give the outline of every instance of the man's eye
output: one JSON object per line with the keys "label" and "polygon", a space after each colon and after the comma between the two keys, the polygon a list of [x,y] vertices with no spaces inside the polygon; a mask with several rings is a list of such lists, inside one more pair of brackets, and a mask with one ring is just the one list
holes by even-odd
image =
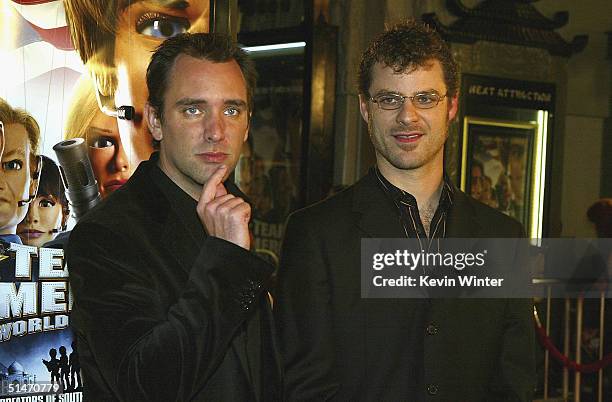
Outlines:
{"label": "man's eye", "polygon": [[113,140],[105,137],[100,137],[92,142],[90,146],[96,148],[106,148],[114,146],[115,144]]}
{"label": "man's eye", "polygon": [[417,104],[424,105],[428,105],[437,102],[438,96],[434,94],[418,94],[414,96],[414,100]]}
{"label": "man's eye", "polygon": [[183,110],[184,114],[188,116],[197,116],[201,114],[202,113],[200,109],[194,106],[190,107],[188,107]]}
{"label": "man's eye", "polygon": [[39,207],[45,208],[49,208],[55,206],[55,202],[51,200],[47,199],[41,199],[39,203]]}
{"label": "man's eye", "polygon": [[396,105],[401,102],[401,98],[400,97],[392,96],[382,96],[378,98],[378,102],[384,105]]}
{"label": "man's eye", "polygon": [[141,34],[157,38],[165,39],[188,31],[190,24],[187,19],[183,18],[174,17],[162,14],[154,13],[146,13],[139,18],[135,29]]}
{"label": "man's eye", "polygon": [[15,159],[10,161],[4,162],[2,164],[3,169],[6,170],[21,170],[23,166],[23,162],[19,160]]}
{"label": "man's eye", "polygon": [[224,110],[224,114],[227,116],[229,116],[236,117],[240,115],[241,111],[239,108],[235,107],[229,107]]}

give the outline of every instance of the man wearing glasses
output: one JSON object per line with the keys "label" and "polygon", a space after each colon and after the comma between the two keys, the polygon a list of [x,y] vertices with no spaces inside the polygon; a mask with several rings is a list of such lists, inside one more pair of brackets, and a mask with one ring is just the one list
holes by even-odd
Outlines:
{"label": "man wearing glasses", "polygon": [[472,199],[456,188],[444,174],[443,157],[449,124],[456,116],[458,104],[458,69],[448,47],[436,33],[421,23],[410,21],[392,27],[376,38],[362,56],[359,74],[360,109],[376,152],[376,166],[354,186],[323,202],[292,215],[287,226],[281,261],[276,312],[284,358],[286,400],[438,401],[529,400],[534,383],[533,331],[529,302],[524,300],[425,299],[361,299],[360,252],[362,238],[417,238],[427,251],[433,239],[461,237],[521,237],[524,233],[519,223]]}

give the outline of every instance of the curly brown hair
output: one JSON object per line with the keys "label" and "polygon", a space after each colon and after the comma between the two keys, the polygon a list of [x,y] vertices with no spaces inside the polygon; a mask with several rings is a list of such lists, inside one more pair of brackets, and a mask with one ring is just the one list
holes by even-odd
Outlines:
{"label": "curly brown hair", "polygon": [[428,66],[432,60],[438,60],[441,64],[448,93],[449,100],[457,94],[459,69],[457,64],[453,57],[449,47],[437,32],[424,23],[413,19],[388,27],[372,41],[362,56],[359,68],[358,77],[359,93],[368,95],[372,79],[371,72],[374,65],[379,63],[392,68],[397,73],[403,73],[410,72],[419,67]]}

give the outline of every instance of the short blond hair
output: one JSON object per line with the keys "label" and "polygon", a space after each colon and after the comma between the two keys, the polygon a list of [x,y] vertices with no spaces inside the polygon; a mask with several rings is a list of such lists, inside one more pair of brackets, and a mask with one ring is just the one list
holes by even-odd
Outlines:
{"label": "short blond hair", "polygon": [[10,124],[20,124],[25,128],[27,133],[32,155],[37,154],[40,140],[40,128],[35,118],[23,109],[15,108],[11,107],[6,101],[0,98],[0,121],[2,121],[6,131],[6,126]]}

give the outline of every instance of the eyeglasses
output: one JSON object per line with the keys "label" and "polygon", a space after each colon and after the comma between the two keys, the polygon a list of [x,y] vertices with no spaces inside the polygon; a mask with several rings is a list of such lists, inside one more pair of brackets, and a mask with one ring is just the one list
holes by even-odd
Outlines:
{"label": "eyeglasses", "polygon": [[370,97],[370,101],[377,103],[380,108],[384,110],[396,110],[402,107],[408,98],[416,109],[429,109],[437,106],[440,101],[447,96],[447,94],[441,95],[436,92],[424,92],[415,94],[412,96],[405,96],[393,93],[386,93],[380,94],[374,97]]}

